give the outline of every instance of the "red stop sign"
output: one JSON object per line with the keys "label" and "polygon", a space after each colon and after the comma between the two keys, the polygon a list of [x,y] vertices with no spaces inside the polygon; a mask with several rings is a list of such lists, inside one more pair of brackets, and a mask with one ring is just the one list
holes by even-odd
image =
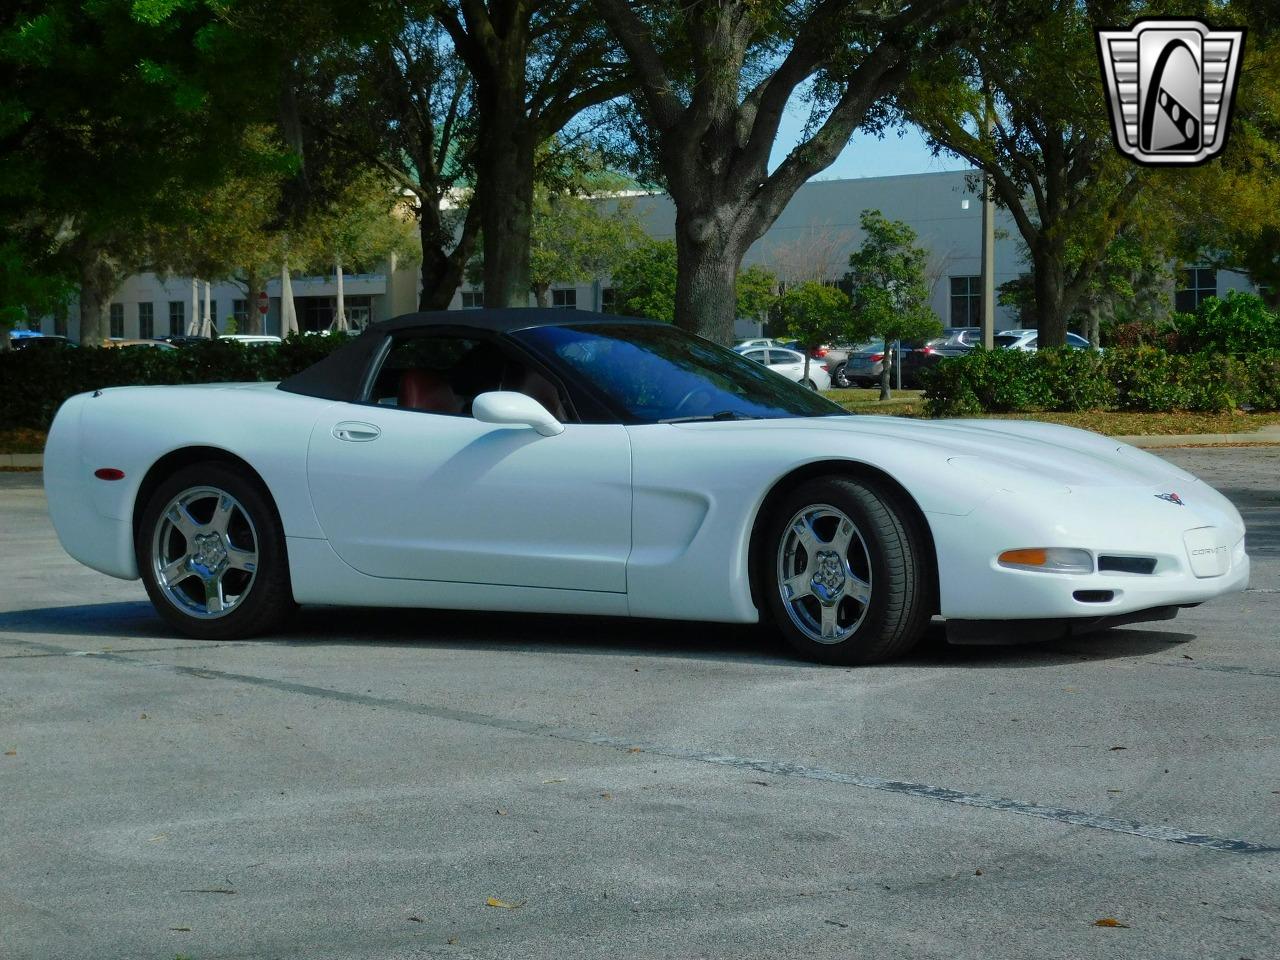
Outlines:
{"label": "red stop sign", "polygon": [[268,294],[264,291],[260,291],[258,298],[258,303],[257,305],[259,313],[264,315],[268,313],[269,303]]}

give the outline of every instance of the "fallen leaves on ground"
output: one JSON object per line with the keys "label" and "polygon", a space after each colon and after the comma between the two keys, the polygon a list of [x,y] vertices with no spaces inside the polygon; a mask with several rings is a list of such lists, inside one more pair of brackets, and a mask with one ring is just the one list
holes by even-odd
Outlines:
{"label": "fallen leaves on ground", "polygon": [[1117,919],[1113,917],[1104,917],[1095,921],[1094,925],[1099,927],[1118,928],[1129,928],[1129,925],[1121,922]]}
{"label": "fallen leaves on ground", "polygon": [[526,901],[508,902],[492,896],[489,896],[485,902],[488,907],[512,910],[518,909],[525,905]]}

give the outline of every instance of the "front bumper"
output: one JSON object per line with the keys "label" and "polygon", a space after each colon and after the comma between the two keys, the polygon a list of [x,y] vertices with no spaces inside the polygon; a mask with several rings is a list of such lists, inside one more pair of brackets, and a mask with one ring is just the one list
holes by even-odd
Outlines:
{"label": "front bumper", "polygon": [[[1109,488],[1077,489],[1038,495],[997,494],[966,517],[928,515],[939,558],[940,614],[949,620],[968,621],[1092,620],[1153,612],[1142,619],[1163,619],[1163,612],[1245,590],[1251,577],[1243,523],[1232,504],[1206,484],[1197,482],[1186,486],[1186,507],[1159,500],[1159,488]],[[995,561],[1001,551],[1029,547],[1082,547],[1097,556],[1153,557],[1157,564],[1151,574],[1104,571],[1078,575],[1005,568]]]}

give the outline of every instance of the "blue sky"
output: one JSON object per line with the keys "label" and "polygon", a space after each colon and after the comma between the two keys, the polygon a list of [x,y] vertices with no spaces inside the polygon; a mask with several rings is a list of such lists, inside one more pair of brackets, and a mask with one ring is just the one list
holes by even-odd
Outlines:
{"label": "blue sky", "polygon": [[[909,127],[886,132],[883,138],[857,133],[830,168],[818,175],[818,179],[838,179],[883,176],[968,169],[970,165],[953,155],[943,154],[935,158],[917,128]],[[775,167],[795,144],[803,129],[808,110],[792,108],[784,115],[771,159],[771,167]]]}

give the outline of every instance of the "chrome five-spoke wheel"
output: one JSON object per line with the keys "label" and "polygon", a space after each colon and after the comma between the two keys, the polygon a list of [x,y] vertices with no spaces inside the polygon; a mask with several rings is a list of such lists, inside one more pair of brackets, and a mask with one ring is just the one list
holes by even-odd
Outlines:
{"label": "chrome five-spoke wheel", "polygon": [[878,662],[906,652],[923,633],[935,608],[927,529],[909,502],[876,479],[844,475],[815,477],[780,495],[770,508],[762,536],[770,551],[758,554],[767,612],[784,640],[801,655],[823,663],[846,664]]}
{"label": "chrome five-spoke wheel", "polygon": [[826,503],[806,506],[792,517],[779,544],[777,558],[777,580],[783,606],[793,624],[816,643],[831,644],[843,642],[857,630],[867,615],[873,588],[873,572],[867,544],[854,521],[842,510]]}
{"label": "chrome five-spoke wheel", "polygon": [[254,585],[259,565],[259,536],[250,514],[233,495],[215,486],[196,486],[184,490],[173,497],[163,509],[154,529],[151,558],[156,585],[167,600],[188,616],[200,619],[215,619],[227,616],[244,602]]}

